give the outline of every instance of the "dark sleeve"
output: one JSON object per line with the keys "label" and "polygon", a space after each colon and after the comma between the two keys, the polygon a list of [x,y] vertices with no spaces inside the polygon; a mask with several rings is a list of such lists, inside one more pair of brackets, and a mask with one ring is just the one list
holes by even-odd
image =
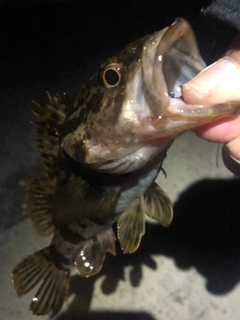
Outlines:
{"label": "dark sleeve", "polygon": [[211,2],[210,6],[203,10],[204,13],[213,16],[218,19],[236,28],[240,31],[240,0],[215,0]]}

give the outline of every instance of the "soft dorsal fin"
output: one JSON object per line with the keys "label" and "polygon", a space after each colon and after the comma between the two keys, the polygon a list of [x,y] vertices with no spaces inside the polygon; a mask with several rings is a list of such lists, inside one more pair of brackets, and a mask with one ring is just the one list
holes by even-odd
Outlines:
{"label": "soft dorsal fin", "polygon": [[64,96],[62,97],[58,95],[54,96],[47,92],[49,100],[49,104],[34,103],[38,105],[40,109],[33,112],[37,119],[37,120],[34,124],[36,128],[37,139],[37,143],[45,166],[47,176],[52,180],[58,176],[58,166],[56,165],[58,157],[59,147],[59,143],[58,132],[65,119],[66,113],[65,109],[67,104],[71,102]]}
{"label": "soft dorsal fin", "polygon": [[51,199],[53,195],[55,187],[50,183],[53,181],[46,178],[41,178],[32,180],[27,189],[27,209],[29,214],[31,218],[35,229],[39,235],[44,236],[50,236],[54,230],[53,219],[52,215],[50,211],[50,205]]}
{"label": "soft dorsal fin", "polygon": [[145,193],[144,196],[144,208],[145,212],[148,216],[164,226],[168,226],[171,222],[173,217],[173,210],[171,201],[165,192],[154,182],[149,186],[149,187]]}
{"label": "soft dorsal fin", "polygon": [[130,207],[124,212],[118,221],[118,238],[122,249],[124,253],[132,253],[136,251],[140,245],[141,239],[145,232],[145,218],[143,204],[143,197],[135,199],[132,203]]}

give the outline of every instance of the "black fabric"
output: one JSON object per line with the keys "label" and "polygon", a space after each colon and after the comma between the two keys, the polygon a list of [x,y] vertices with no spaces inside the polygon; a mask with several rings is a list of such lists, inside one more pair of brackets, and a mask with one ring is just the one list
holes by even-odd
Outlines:
{"label": "black fabric", "polygon": [[211,5],[202,11],[206,14],[207,14],[211,15],[220,20],[236,28],[240,31],[240,0],[214,0],[216,1],[212,1]]}

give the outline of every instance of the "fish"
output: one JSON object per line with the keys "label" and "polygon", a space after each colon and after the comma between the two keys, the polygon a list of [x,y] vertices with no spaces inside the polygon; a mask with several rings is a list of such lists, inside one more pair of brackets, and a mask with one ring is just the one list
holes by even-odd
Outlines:
{"label": "fish", "polygon": [[[127,45],[122,51],[105,61],[94,76],[71,98],[66,95],[52,95],[48,93],[49,103],[36,103],[40,107],[34,113],[36,117],[35,125],[38,145],[45,168],[44,176],[31,180],[27,190],[27,209],[37,233],[44,237],[53,236],[49,246],[24,259],[12,270],[12,279],[16,293],[20,296],[39,286],[29,308],[34,315],[57,314],[68,296],[70,277],[75,270],[84,278],[100,273],[107,252],[116,255],[115,242],[117,238],[124,253],[132,253],[136,251],[145,232],[145,219],[146,215],[167,228],[173,219],[173,210],[170,198],[154,180],[162,169],[163,162],[174,139],[181,132],[235,114],[239,111],[239,103],[233,101],[225,104],[211,105],[189,105],[182,100],[181,85],[190,80],[206,66],[200,54],[194,33],[186,19],[178,18],[170,26]],[[117,236],[113,231],[112,225],[117,222]]]}

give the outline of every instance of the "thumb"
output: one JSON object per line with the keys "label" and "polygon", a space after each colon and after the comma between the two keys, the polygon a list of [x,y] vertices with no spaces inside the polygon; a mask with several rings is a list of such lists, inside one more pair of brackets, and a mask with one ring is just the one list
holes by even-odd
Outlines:
{"label": "thumb", "polygon": [[182,86],[182,92],[183,98],[187,103],[192,104],[201,104],[222,103],[232,101],[240,101],[240,34],[234,41],[224,57],[220,59],[200,72],[197,76]]}

